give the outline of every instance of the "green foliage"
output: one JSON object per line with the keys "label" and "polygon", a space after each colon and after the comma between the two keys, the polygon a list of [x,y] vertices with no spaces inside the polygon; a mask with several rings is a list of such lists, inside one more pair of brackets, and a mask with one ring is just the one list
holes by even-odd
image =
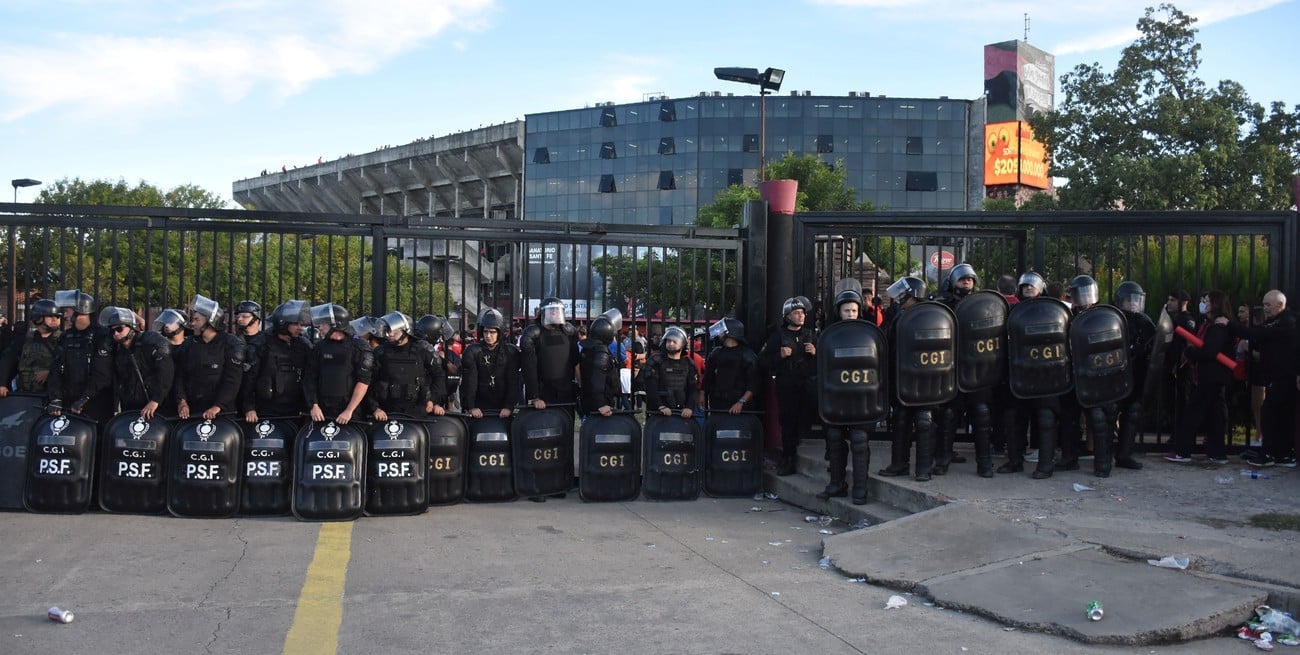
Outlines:
{"label": "green foliage", "polygon": [[795,179],[799,184],[796,211],[872,211],[876,207],[869,201],[858,201],[856,190],[847,186],[847,175],[842,159],[830,165],[810,153],[799,157],[787,152],[780,160],[767,166],[768,179]]}
{"label": "green foliage", "polygon": [[746,202],[760,199],[759,194],[756,188],[739,185],[732,185],[719,193],[710,204],[700,207],[697,214],[695,225],[701,227],[735,228],[739,226],[743,215],[743,207]]}
{"label": "green foliage", "polygon": [[162,207],[210,209],[225,208],[225,201],[215,194],[194,185],[181,185],[164,192],[159,188],[142,181],[132,188],[122,178],[115,182],[103,180],[84,181],[78,178],[70,179],[64,178],[42,188],[35,202],[49,204]]}
{"label": "green foliage", "polygon": [[1300,168],[1300,105],[1289,110],[1277,101],[1267,109],[1250,99],[1241,85],[1229,80],[1209,89],[1196,75],[1200,60],[1194,19],[1168,3],[1148,9],[1136,26],[1142,35],[1124,50],[1114,72],[1107,73],[1099,64],[1081,65],[1061,77],[1061,101],[1055,111],[1031,119],[1036,134],[1046,145],[1055,176],[1067,178],[1069,183],[1059,190],[1060,206],[1067,209],[1229,210],[1284,210],[1291,205],[1290,180]]}

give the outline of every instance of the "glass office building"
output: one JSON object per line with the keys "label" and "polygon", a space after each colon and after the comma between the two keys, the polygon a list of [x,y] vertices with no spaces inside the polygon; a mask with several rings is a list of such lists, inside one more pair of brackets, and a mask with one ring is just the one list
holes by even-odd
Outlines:
{"label": "glass office building", "polygon": [[[711,202],[718,192],[733,184],[755,185],[759,173],[760,97],[707,93],[694,97],[671,99],[665,96],[638,103],[594,107],[527,115],[525,121],[524,174],[524,219],[659,225],[694,223],[697,208]],[[983,201],[982,170],[983,101],[873,97],[868,95],[816,96],[793,92],[766,96],[766,159],[769,164],[787,153],[813,154],[828,164],[843,162],[849,186],[880,208],[895,210],[977,210]]]}

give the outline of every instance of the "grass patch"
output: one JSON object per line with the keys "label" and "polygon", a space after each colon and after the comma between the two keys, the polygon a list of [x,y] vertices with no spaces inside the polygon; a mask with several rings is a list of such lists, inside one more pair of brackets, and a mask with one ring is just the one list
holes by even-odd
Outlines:
{"label": "grass patch", "polygon": [[1251,525],[1258,527],[1276,530],[1283,530],[1300,531],[1300,515],[1295,514],[1275,513],[1262,513],[1251,516],[1249,519]]}

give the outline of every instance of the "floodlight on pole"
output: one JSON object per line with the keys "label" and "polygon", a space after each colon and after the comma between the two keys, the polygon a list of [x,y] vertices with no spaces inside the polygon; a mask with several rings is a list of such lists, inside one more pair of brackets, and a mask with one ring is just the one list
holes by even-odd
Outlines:
{"label": "floodlight on pole", "polygon": [[11,183],[14,189],[14,202],[17,203],[17,190],[20,188],[42,185],[41,181],[29,178],[19,178],[11,180]]}
{"label": "floodlight on pole", "polygon": [[714,70],[716,79],[751,84],[759,87],[760,99],[760,140],[759,149],[760,153],[759,182],[765,179],[766,129],[765,122],[765,98],[767,94],[779,90],[782,83],[785,71],[781,69],[768,68],[761,72],[755,68],[731,67],[719,67]]}
{"label": "floodlight on pole", "polygon": [[[16,240],[16,229],[15,225],[9,225],[7,232],[8,240],[7,255],[8,299],[6,307],[8,316],[12,317],[16,315],[16,291],[17,287],[16,252],[15,246]],[[18,178],[10,180],[14,190],[14,203],[17,203],[17,193],[19,188],[42,185],[41,181],[29,178]]]}

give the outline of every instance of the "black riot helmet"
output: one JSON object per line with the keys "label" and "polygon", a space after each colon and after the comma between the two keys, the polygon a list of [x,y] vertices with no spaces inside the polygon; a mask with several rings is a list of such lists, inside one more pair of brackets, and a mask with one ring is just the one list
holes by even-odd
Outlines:
{"label": "black riot helmet", "polygon": [[1123,311],[1135,313],[1141,313],[1145,311],[1146,293],[1138,283],[1133,281],[1123,281],[1117,287],[1114,293],[1113,303]]}
{"label": "black riot helmet", "polygon": [[427,342],[434,345],[442,339],[443,328],[446,323],[442,317],[430,314],[421,317],[416,323],[412,334],[416,338]]}
{"label": "black riot helmet", "polygon": [[885,292],[892,301],[901,305],[904,302],[909,298],[913,298],[919,301],[924,299],[926,290],[924,282],[918,278],[911,276],[906,276],[895,281]]}
{"label": "black riot helmet", "polygon": [[741,343],[745,343],[744,326],[742,322],[734,318],[724,318],[714,323],[709,329],[709,335],[711,339],[721,342],[729,337],[734,339]]}
{"label": "black riot helmet", "polygon": [[[1022,299],[1030,297],[1042,297],[1046,291],[1046,284],[1042,276],[1035,272],[1030,271],[1021,275],[1018,281],[1017,286],[1016,295]],[[1024,287],[1030,287],[1035,289],[1036,293],[1032,296],[1026,296],[1024,293]]]}
{"label": "black riot helmet", "polygon": [[621,328],[622,314],[618,309],[610,309],[596,318],[592,323],[588,332],[588,338],[606,345],[614,343]]}
{"label": "black riot helmet", "polygon": [[165,337],[170,338],[183,331],[186,324],[186,320],[184,314],[178,310],[174,309],[166,309],[160,313],[154,320],[151,325],[152,329]]}
{"label": "black riot helmet", "polygon": [[310,307],[309,313],[312,325],[319,330],[322,336],[328,335],[331,330],[340,330],[349,336],[353,336],[349,312],[341,306],[330,303]]}
{"label": "black riot helmet", "polygon": [[126,326],[129,330],[126,335],[121,337],[115,332],[113,336],[116,341],[123,341],[140,329],[139,320],[134,312],[125,308],[114,306],[109,306],[100,311],[98,320],[99,324],[106,329],[113,330],[119,326]]}
{"label": "black riot helmet", "polygon": [[93,297],[79,290],[73,290],[59,290],[55,292],[54,303],[59,310],[72,309],[75,314],[86,315],[95,313],[95,302]]}
{"label": "black riot helmet", "polygon": [[785,300],[782,307],[782,315],[786,323],[789,324],[789,315],[794,311],[801,308],[806,314],[812,311],[811,303],[804,296],[795,296]]}
{"label": "black riot helmet", "polygon": [[225,329],[225,313],[220,307],[217,302],[200,294],[196,294],[189,306],[189,310],[192,314],[196,314],[204,318],[205,322],[204,327],[210,327],[217,331],[221,331]]}
{"label": "black riot helmet", "polygon": [[684,351],[688,341],[688,337],[685,331],[681,328],[677,326],[672,326],[666,329],[660,341],[660,348],[669,353],[679,353]]}
{"label": "black riot helmet", "polygon": [[49,299],[42,299],[34,301],[29,309],[29,317],[33,323],[38,323],[46,316],[61,317],[62,315],[54,301]]}
{"label": "black riot helmet", "polygon": [[[979,286],[979,278],[972,266],[966,263],[962,263],[953,268],[950,272],[947,278],[947,285],[950,292],[959,297],[965,296]],[[956,283],[966,278],[970,278],[974,280],[974,286],[970,289],[963,289]]]}
{"label": "black riot helmet", "polygon": [[375,323],[377,335],[384,340],[395,343],[401,341],[403,337],[408,336],[413,332],[413,326],[411,318],[407,315],[398,311],[393,311],[377,319]]}
{"label": "black riot helmet", "polygon": [[378,333],[379,328],[376,319],[366,316],[362,316],[350,321],[349,324],[356,336],[363,339],[379,338]]}
{"label": "black riot helmet", "polygon": [[505,331],[505,320],[501,312],[495,309],[487,309],[479,316],[477,324],[476,333],[479,339],[483,339],[483,335],[486,330],[497,330],[499,335],[503,335]]}
{"label": "black riot helmet", "polygon": [[1077,309],[1085,309],[1096,304],[1099,299],[1099,289],[1097,283],[1090,275],[1079,275],[1072,279],[1068,288],[1068,292],[1072,305]]}
{"label": "black riot helmet", "polygon": [[246,313],[251,314],[259,323],[263,317],[263,307],[258,303],[251,300],[245,300],[237,304],[234,314]]}
{"label": "black riot helmet", "polygon": [[311,323],[311,319],[307,302],[302,300],[289,300],[274,309],[271,316],[272,331],[278,334],[287,333],[288,326],[292,324],[307,325]]}
{"label": "black riot helmet", "polygon": [[537,311],[537,322],[544,327],[558,326],[562,325],[566,322],[563,303],[559,298],[553,297],[548,297],[542,301]]}

